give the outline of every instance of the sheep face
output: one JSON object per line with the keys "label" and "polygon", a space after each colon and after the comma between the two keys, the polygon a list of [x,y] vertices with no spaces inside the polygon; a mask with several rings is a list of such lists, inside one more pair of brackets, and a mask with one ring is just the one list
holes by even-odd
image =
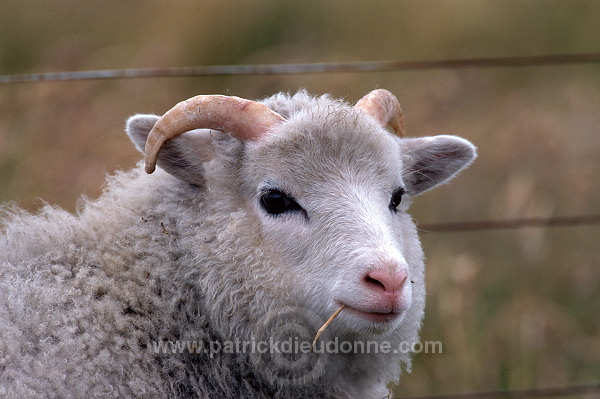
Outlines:
{"label": "sheep face", "polygon": [[380,334],[393,332],[401,325],[405,317],[420,318],[424,304],[424,287],[422,255],[414,224],[406,213],[411,197],[448,178],[473,159],[473,147],[467,142],[452,136],[408,140],[395,137],[355,109],[340,107],[334,111],[329,107],[301,112],[273,130],[265,139],[248,145],[242,170],[244,195],[258,220],[265,245],[279,258],[277,268],[289,277],[290,287],[298,303],[325,318],[341,305],[347,306],[332,328],[344,334]]}

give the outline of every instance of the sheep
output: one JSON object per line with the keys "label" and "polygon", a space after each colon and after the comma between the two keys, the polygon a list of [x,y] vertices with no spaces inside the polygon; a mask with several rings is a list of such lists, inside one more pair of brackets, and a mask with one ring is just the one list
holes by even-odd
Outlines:
{"label": "sheep", "polygon": [[[136,114],[127,121],[126,132],[145,157],[145,165],[109,176],[103,194],[96,200],[83,199],[75,215],[48,205],[35,215],[5,206],[0,244],[0,397],[93,398],[382,398],[389,394],[389,385],[397,383],[403,368],[410,371],[410,343],[417,342],[425,306],[424,259],[415,224],[407,212],[412,198],[450,179],[474,159],[477,151],[469,141],[453,136],[404,138],[404,120],[398,100],[390,92],[378,88],[352,106],[328,95],[312,96],[305,91],[290,94],[278,93],[259,102],[218,95],[198,96],[182,102],[162,116]],[[344,308],[310,348],[315,333],[341,304]]]}

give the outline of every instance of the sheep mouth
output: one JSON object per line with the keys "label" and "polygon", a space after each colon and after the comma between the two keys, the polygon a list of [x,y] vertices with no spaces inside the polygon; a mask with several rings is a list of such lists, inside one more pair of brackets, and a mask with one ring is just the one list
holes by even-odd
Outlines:
{"label": "sheep mouth", "polygon": [[380,324],[396,322],[402,315],[404,313],[400,310],[378,311],[380,310],[362,310],[358,309],[346,304],[346,311],[354,315],[372,322]]}

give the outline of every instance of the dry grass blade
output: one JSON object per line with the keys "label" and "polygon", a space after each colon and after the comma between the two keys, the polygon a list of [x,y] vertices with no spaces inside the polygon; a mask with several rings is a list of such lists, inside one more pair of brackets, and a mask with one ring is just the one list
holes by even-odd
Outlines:
{"label": "dry grass blade", "polygon": [[317,332],[311,346],[311,351],[312,349],[313,351],[317,341],[320,336],[331,323],[339,314],[345,307],[346,305],[344,304],[339,307],[332,315],[323,325]]}

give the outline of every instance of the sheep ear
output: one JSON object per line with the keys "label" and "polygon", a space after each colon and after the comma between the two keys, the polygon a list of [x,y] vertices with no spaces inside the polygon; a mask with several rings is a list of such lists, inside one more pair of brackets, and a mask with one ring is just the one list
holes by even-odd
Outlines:
{"label": "sheep ear", "polygon": [[431,137],[400,139],[404,167],[403,172],[403,179],[406,185],[407,191],[410,195],[416,195],[447,181],[472,162],[476,157],[476,148],[467,140],[454,136],[439,135]]}
{"label": "sheep ear", "polygon": [[[203,178],[204,171],[203,164],[216,156],[214,141],[214,134],[221,135],[220,132],[211,131],[207,129],[200,129],[187,132],[182,135],[167,142],[162,148],[158,156],[157,165],[172,175],[191,184],[198,185],[202,185],[204,181]],[[157,115],[135,115],[127,120],[126,130],[127,134],[140,152],[144,153],[147,138],[150,131],[159,118]]]}

